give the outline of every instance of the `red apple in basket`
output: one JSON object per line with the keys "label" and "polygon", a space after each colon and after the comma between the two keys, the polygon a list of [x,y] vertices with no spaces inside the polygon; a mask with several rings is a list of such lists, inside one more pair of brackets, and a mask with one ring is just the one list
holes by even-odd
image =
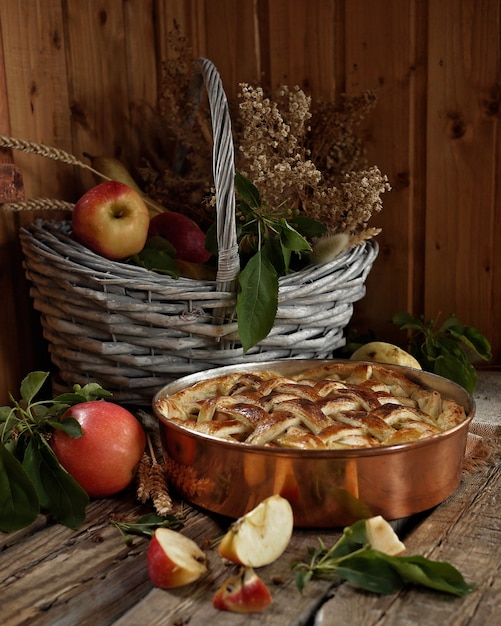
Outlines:
{"label": "red apple in basket", "polygon": [[205,240],[206,236],[203,230],[190,218],[180,213],[171,211],[167,211],[157,215],[151,219],[149,230],[149,235],[159,235],[165,238],[173,245],[176,250],[176,258],[185,261],[195,263],[203,263],[207,261],[211,255],[205,247]]}
{"label": "red apple in basket", "polygon": [[260,567],[271,563],[280,557],[290,542],[293,529],[293,512],[290,503],[280,495],[276,494],[265,499],[253,509],[234,522],[221,540],[218,550],[221,557],[242,565],[252,567]]}
{"label": "red apple in basket", "polygon": [[74,207],[72,217],[72,228],[74,236],[78,241],[98,254],[111,260],[122,260],[141,251],[147,239],[150,220],[150,215],[146,204],[137,192],[121,182],[110,180],[102,183],[88,190],[77,202]]}
{"label": "red apple in basket", "polygon": [[165,589],[182,586],[193,582],[202,576],[207,570],[205,554],[193,540],[177,531],[166,528],[157,528],[150,542],[147,553],[147,565],[149,577],[153,585]]}
{"label": "red apple in basket", "polygon": [[61,419],[72,417],[80,424],[83,433],[81,437],[74,438],[62,430],[55,430],[50,441],[51,446],[61,464],[91,497],[106,497],[120,492],[130,484],[135,476],[136,470],[145,448],[146,438],[143,428],[134,415],[120,405],[102,400],[97,400],[77,404],[67,410]]}
{"label": "red apple in basket", "polygon": [[261,612],[273,602],[272,598],[268,588],[265,584],[250,567],[242,567],[239,573],[227,579],[221,586],[213,597],[213,607],[220,610],[225,610],[240,613],[252,613]]}

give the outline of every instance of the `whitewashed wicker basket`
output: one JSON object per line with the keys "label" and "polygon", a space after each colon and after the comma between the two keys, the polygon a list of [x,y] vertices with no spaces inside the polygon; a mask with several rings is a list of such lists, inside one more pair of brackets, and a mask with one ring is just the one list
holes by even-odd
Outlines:
{"label": "whitewashed wicker basket", "polygon": [[70,222],[38,221],[20,231],[25,268],[36,310],[40,312],[44,335],[48,343],[52,362],[58,370],[59,392],[72,385],[96,381],[113,393],[113,399],[126,403],[149,404],[155,392],[169,382],[181,376],[211,368],[238,363],[289,358],[329,358],[334,350],[344,345],[343,330],[353,314],[353,303],[364,296],[366,278],[378,253],[377,243],[371,240],[343,253],[330,263],[310,267],[281,278],[279,282],[279,303],[275,324],[267,337],[244,355],[240,343],[234,314],[239,267],[235,220],[234,168],[232,134],[227,102],[217,70],[208,59],[200,59],[200,75],[208,94],[214,135],[213,170],[217,204],[218,270],[215,282],[182,278],[176,279],[127,264],[108,260],[95,254],[72,239]]}

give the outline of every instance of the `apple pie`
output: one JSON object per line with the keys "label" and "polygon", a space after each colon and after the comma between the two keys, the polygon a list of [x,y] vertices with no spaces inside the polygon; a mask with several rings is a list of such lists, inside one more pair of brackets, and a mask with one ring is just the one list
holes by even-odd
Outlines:
{"label": "apple pie", "polygon": [[297,374],[287,376],[271,371],[245,372],[232,373],[201,381],[174,394],[157,400],[155,408],[171,422],[205,435],[251,445],[311,450],[368,448],[401,444],[436,435],[461,423],[466,417],[464,408],[453,400],[412,380],[401,372],[373,363],[346,363],[333,361]]}

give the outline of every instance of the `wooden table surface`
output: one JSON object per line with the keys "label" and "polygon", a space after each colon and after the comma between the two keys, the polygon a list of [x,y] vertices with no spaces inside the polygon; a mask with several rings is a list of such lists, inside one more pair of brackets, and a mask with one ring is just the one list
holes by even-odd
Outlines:
{"label": "wooden table surface", "polygon": [[295,530],[287,552],[273,564],[259,569],[258,573],[271,589],[274,601],[263,614],[245,615],[216,611],[211,602],[214,592],[236,567],[223,564],[211,542],[226,530],[230,521],[184,506],[186,516],[183,531],[208,551],[209,573],[195,584],[168,591],[155,588],[149,582],[146,565],[147,538],[137,537],[129,546],[109,520],[112,514],[138,515],[142,512],[132,489],[119,497],[92,501],[85,523],[77,532],[50,522],[42,515],[30,528],[14,533],[0,535],[0,613],[2,626],[17,626],[22,624],[59,625],[132,625],[193,626],[250,624],[327,626],[346,625],[466,624],[482,626],[501,622],[501,467],[494,457],[488,465],[474,472],[465,472],[457,492],[438,507],[396,526],[409,554],[421,554],[433,559],[449,561],[462,572],[466,580],[478,584],[474,591],[462,598],[413,587],[388,596],[380,596],[355,589],[346,583],[336,584],[320,580],[311,581],[302,596],[295,586],[291,563],[305,559],[307,547],[316,545],[319,536],[330,546],[338,537],[339,531]]}

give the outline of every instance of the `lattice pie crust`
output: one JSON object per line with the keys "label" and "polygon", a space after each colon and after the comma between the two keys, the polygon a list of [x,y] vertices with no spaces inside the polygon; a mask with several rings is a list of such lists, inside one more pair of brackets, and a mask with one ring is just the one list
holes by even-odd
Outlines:
{"label": "lattice pie crust", "polygon": [[466,417],[464,408],[451,399],[442,398],[438,391],[427,389],[399,372],[377,364],[333,362],[289,377],[271,371],[261,372],[239,372],[202,381],[175,394],[157,401],[157,409],[172,422],[206,435],[253,445],[282,447],[298,449],[342,449],[365,448],[406,443],[441,433],[462,422]]}

